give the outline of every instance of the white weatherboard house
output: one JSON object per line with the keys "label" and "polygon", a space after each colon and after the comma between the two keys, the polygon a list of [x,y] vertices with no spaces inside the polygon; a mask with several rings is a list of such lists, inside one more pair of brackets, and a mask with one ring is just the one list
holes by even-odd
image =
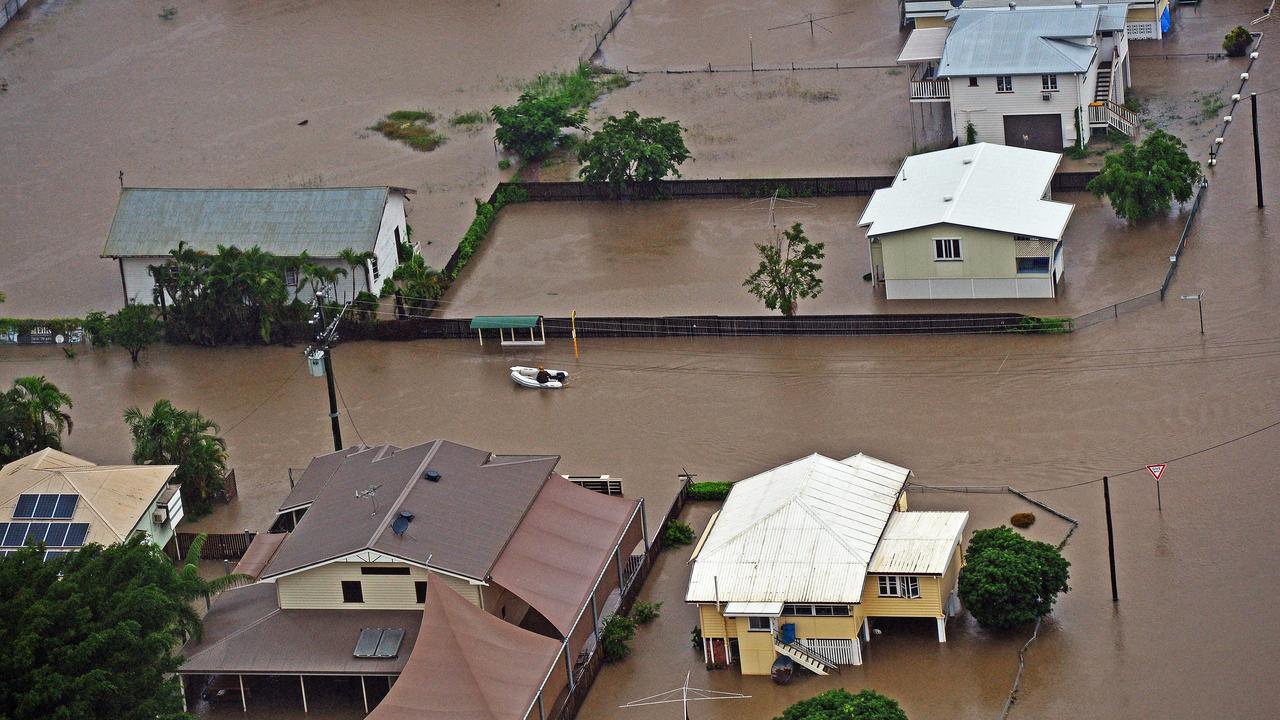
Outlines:
{"label": "white weatherboard house", "polygon": [[1123,4],[960,10],[947,14],[948,25],[913,30],[896,62],[910,66],[910,101],[923,112],[919,104],[942,104],[949,117],[951,138],[966,143],[970,123],[978,141],[1056,152],[1069,145],[1087,145],[1090,134],[1111,129],[1133,136],[1138,124],[1137,114],[1123,107],[1125,90],[1132,84]]}
{"label": "white weatherboard house", "polygon": [[[1135,0],[1128,2],[1108,2],[1104,0],[1084,0],[1083,4],[1090,5],[1096,4],[1127,5],[1124,30],[1128,37],[1134,40],[1161,40],[1172,28],[1171,18],[1172,0]],[[1009,0],[918,0],[900,0],[901,21],[904,26],[910,25],[918,29],[939,27],[944,24],[949,13],[958,7],[965,9],[990,8],[1007,8]],[[1016,0],[1017,7],[1031,7],[1063,5],[1064,0]]]}
{"label": "white weatherboard house", "polygon": [[[312,262],[330,268],[341,268],[349,274],[336,282],[336,301],[351,300],[353,272],[355,293],[368,290],[376,295],[398,264],[397,243],[407,238],[405,204],[411,189],[381,187],[270,189],[207,189],[123,188],[102,256],[118,260],[125,303],[152,304],[154,281],[148,268],[165,263],[181,241],[198,252],[216,253],[218,245],[246,249],[256,246],[279,257],[297,257],[305,251]],[[345,249],[375,254],[361,269],[352,269],[339,255]],[[297,273],[285,272],[291,296],[298,289]]]}
{"label": "white weatherboard house", "polygon": [[867,231],[873,285],[885,284],[886,299],[1054,298],[1064,271],[1062,239],[1074,205],[1050,200],[1052,178],[1061,158],[1058,154],[984,143],[907,157],[890,187],[876,191],[857,224]]}

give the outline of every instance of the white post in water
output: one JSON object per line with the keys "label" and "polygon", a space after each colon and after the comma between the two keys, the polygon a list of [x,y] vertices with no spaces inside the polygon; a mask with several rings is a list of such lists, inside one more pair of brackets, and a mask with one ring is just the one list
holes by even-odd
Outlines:
{"label": "white post in water", "polygon": [[946,643],[946,615],[936,618],[937,625],[938,643]]}

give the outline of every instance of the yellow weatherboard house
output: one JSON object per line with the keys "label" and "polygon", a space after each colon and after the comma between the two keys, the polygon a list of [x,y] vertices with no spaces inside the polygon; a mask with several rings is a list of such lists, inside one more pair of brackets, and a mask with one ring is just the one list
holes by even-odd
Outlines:
{"label": "yellow weatherboard house", "polygon": [[905,490],[910,470],[861,454],[840,461],[814,454],[736,483],[721,510],[712,516],[694,553],[686,602],[698,605],[704,653],[708,662],[739,662],[743,675],[766,675],[780,655],[820,675],[862,662],[862,643],[869,641],[874,617],[914,617],[933,619],[940,642],[945,642],[945,621],[959,609],[956,587],[962,560],[961,545],[968,512],[907,512]]}

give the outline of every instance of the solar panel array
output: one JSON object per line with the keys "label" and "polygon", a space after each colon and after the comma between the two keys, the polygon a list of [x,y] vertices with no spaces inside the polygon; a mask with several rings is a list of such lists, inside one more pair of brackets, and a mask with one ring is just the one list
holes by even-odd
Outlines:
{"label": "solar panel array", "polygon": [[404,629],[398,628],[363,628],[359,634],[356,646],[353,651],[353,656],[360,658],[379,658],[383,659],[396,657],[405,633]]}
{"label": "solar panel array", "polygon": [[79,498],[78,494],[20,494],[13,515],[13,519],[69,519],[73,517]]}
{"label": "solar panel array", "polygon": [[89,523],[43,522],[0,522],[0,553],[7,554],[11,553],[13,548],[19,548],[29,543],[34,544],[43,543],[49,548],[77,548],[84,544],[89,527]]}

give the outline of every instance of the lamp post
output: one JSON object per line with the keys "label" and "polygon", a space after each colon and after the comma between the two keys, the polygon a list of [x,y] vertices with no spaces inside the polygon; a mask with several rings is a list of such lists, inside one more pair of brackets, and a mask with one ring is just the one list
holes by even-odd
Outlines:
{"label": "lamp post", "polygon": [[1259,143],[1258,107],[1257,93],[1255,92],[1250,95],[1252,114],[1252,125],[1256,189],[1258,208],[1264,208],[1262,174]]}
{"label": "lamp post", "polygon": [[1199,293],[1191,295],[1181,295],[1179,299],[1189,301],[1193,300],[1197,302],[1199,312],[1200,330],[1200,334],[1204,335],[1203,307],[1202,303],[1203,295],[1203,291],[1199,292]]}
{"label": "lamp post", "polygon": [[337,327],[346,306],[326,325],[324,314],[324,290],[316,292],[316,311],[311,321],[316,328],[316,334],[313,344],[307,348],[306,353],[310,373],[314,377],[325,376],[327,384],[330,420],[335,452],[343,450],[335,390],[335,383],[332,366],[330,345],[336,338]]}

